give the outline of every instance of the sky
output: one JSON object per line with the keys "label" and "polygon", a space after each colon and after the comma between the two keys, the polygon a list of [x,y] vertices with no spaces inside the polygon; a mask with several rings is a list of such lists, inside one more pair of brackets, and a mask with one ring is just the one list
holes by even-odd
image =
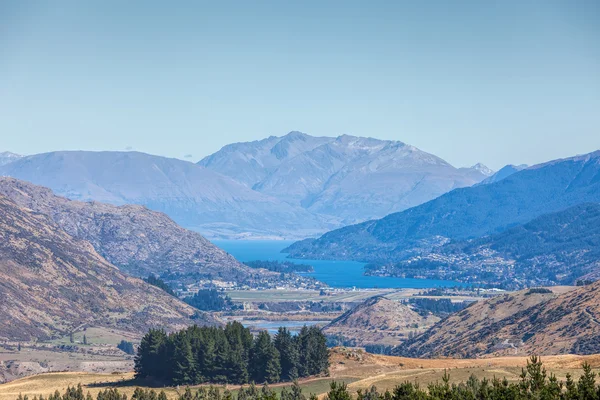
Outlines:
{"label": "sky", "polygon": [[496,170],[506,164],[528,164],[600,150],[600,2],[595,0],[415,1],[175,1],[52,1],[8,0],[0,2],[0,150],[28,154],[59,150],[135,150],[196,161],[229,143],[255,140],[296,130],[318,136],[356,135],[403,141],[443,158],[456,166],[468,166],[480,161]]}

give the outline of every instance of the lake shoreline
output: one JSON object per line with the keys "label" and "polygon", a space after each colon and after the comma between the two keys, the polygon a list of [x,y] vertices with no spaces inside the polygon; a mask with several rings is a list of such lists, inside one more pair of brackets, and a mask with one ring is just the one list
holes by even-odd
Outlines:
{"label": "lake shoreline", "polygon": [[296,259],[288,258],[288,254],[280,252],[294,242],[285,240],[253,240],[249,241],[237,240],[213,240],[214,244],[226,251],[241,262],[246,262],[259,260],[266,261],[288,261],[299,264],[309,264],[314,267],[314,272],[300,274],[304,276],[311,277],[326,284],[335,289],[403,289],[407,288],[414,289],[424,289],[444,287],[464,286],[464,283],[450,281],[410,278],[385,277],[364,275],[364,267],[366,263],[352,261]]}

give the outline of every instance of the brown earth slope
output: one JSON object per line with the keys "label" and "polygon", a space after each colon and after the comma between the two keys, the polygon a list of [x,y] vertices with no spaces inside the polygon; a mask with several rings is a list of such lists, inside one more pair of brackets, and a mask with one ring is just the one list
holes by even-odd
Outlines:
{"label": "brown earth slope", "polygon": [[399,302],[379,296],[367,299],[364,303],[345,313],[323,328],[323,332],[328,335],[341,335],[345,338],[352,340],[359,346],[370,344],[396,345],[407,339],[410,332],[422,332],[440,319],[434,316],[423,317],[409,307]]}
{"label": "brown earth slope", "polygon": [[[98,326],[117,327],[126,331],[142,333],[151,327],[181,328],[193,322],[189,317],[196,313],[190,306],[139,279],[126,276],[96,252],[89,242],[73,238],[46,216],[21,207],[0,194],[0,289],[0,339],[25,341],[62,336],[81,326]],[[202,313],[197,323],[215,323],[214,318]]]}
{"label": "brown earth slope", "polygon": [[197,233],[180,227],[165,214],[152,211],[142,206],[136,205],[116,206],[102,203],[73,201],[57,196],[49,189],[26,182],[6,177],[0,177],[0,193],[21,206],[46,215],[72,237],[89,241],[106,260],[132,275],[147,276],[152,273],[159,275],[166,271],[184,274],[195,274],[196,279],[219,279],[242,282],[254,276],[274,276],[278,274],[250,269]]}
{"label": "brown earth slope", "polygon": [[477,303],[441,321],[425,333],[406,343],[396,350],[396,354],[431,358],[440,356],[459,357],[471,357],[497,355],[515,355],[538,354],[542,355],[565,354],[589,354],[600,353],[600,281],[596,283],[560,294],[554,293],[539,293],[529,290],[503,295]]}

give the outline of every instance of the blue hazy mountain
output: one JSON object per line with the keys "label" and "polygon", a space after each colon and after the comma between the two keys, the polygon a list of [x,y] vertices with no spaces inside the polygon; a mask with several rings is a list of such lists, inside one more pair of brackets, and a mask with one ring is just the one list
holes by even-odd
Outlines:
{"label": "blue hazy mountain", "polygon": [[579,281],[592,281],[600,278],[600,203],[582,203],[563,210],[542,215],[527,223],[510,228],[503,232],[465,241],[453,241],[435,249],[430,253],[420,254],[397,263],[370,266],[371,273],[399,276],[412,272],[426,275],[433,270],[438,278],[471,282],[483,282],[509,289],[556,285],[572,285]]}
{"label": "blue hazy mountain", "polygon": [[17,160],[21,158],[23,156],[10,152],[0,152],[0,166],[2,166],[8,164]]}
{"label": "blue hazy mountain", "polygon": [[9,176],[50,188],[58,195],[77,200],[93,200],[117,205],[130,204],[141,204],[153,210],[164,212],[181,225],[201,232],[212,237],[304,237],[339,226],[322,217],[251,189],[223,175],[189,162],[135,152],[109,152],[61,151],[24,157],[0,167],[0,175]]}
{"label": "blue hazy mountain", "polygon": [[469,168],[456,168],[438,157],[401,142],[343,135],[338,137],[315,137],[299,132],[292,132],[282,137],[270,137],[259,141],[231,144],[199,162],[202,166],[228,176],[256,191],[275,198],[294,206],[299,206],[315,214],[328,215],[347,223],[355,223],[412,207],[432,199],[453,189],[473,185],[494,173],[482,164]]}
{"label": "blue hazy mountain", "polygon": [[516,165],[509,164],[505,166],[492,175],[485,179],[478,184],[485,184],[494,183],[506,178],[511,175],[524,169],[528,167],[526,164]]}
{"label": "blue hazy mountain", "polygon": [[454,190],[422,205],[397,213],[391,214],[381,219],[349,226],[327,233],[319,238],[306,240],[294,244],[287,249],[296,258],[352,259],[367,261],[401,260],[452,240],[475,238],[503,231],[511,227],[528,222],[540,215],[565,209],[569,207],[587,202],[600,202],[600,150],[592,153],[537,165],[515,173],[495,183]]}

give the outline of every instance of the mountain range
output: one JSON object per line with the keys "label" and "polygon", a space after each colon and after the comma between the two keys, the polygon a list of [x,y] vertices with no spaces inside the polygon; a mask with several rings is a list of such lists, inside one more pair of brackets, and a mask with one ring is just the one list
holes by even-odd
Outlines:
{"label": "mountain range", "polygon": [[378,217],[423,203],[453,189],[473,185],[492,175],[493,171],[481,164],[468,168],[456,168],[438,157],[401,142],[343,135],[338,137],[315,137],[299,132],[291,132],[283,137],[271,137],[259,141],[231,144],[200,161],[199,165],[230,177],[256,191],[276,198],[291,205],[300,207],[316,214],[331,216],[346,224]]}
{"label": "mountain range", "polygon": [[299,207],[295,207],[271,197],[252,190],[228,177],[186,161],[161,157],[135,152],[106,152],[60,151],[23,157],[0,167],[0,175],[12,177],[52,189],[56,194],[73,200],[96,201],[118,205],[137,204],[165,213],[182,226],[215,236],[236,237],[257,236],[278,238],[295,231],[296,237],[308,236],[336,225]]}
{"label": "mountain range", "polygon": [[212,238],[262,238],[273,239],[313,237],[340,226],[379,217],[423,203],[455,188],[473,185],[489,177],[494,172],[480,164],[467,168],[455,168],[440,158],[398,141],[388,141],[344,135],[337,137],[315,137],[299,132],[292,132],[282,137],[271,137],[255,142],[230,144],[196,164],[185,161],[135,152],[60,151],[23,157],[4,152],[0,160],[0,175],[12,177],[50,188],[57,194],[75,200],[93,200],[116,205],[139,204],[168,215],[182,226],[198,231]]}
{"label": "mountain range", "polygon": [[600,276],[600,203],[584,203],[553,213],[545,214],[527,223],[509,229],[501,233],[489,235],[477,239],[454,241],[424,253],[390,265],[372,265],[368,266],[369,274],[390,276],[425,275],[431,278],[476,283],[485,283],[509,289],[554,285],[571,285],[581,281],[597,280]]}
{"label": "mountain range", "polygon": [[600,203],[600,151],[592,153],[537,165],[514,173],[496,182],[454,190],[426,203],[398,213],[391,214],[383,218],[345,227],[325,234],[319,238],[296,242],[284,251],[297,258],[358,260],[379,263],[404,260],[425,253],[452,240],[467,240],[501,232],[514,226],[528,222],[541,215],[562,210],[575,205],[588,202]]}
{"label": "mountain range", "polygon": [[109,262],[131,275],[143,277],[168,273],[182,276],[193,275],[195,280],[202,279],[233,281],[243,283],[279,276],[268,271],[252,269],[244,265],[197,233],[180,227],[166,215],[137,205],[116,206],[97,202],[85,202],[70,200],[53,194],[51,190],[12,178],[0,177],[0,194],[11,200],[21,207],[46,216],[73,238],[87,241]]}
{"label": "mountain range", "polygon": [[[97,253],[89,242],[72,237],[50,218],[38,212],[19,206],[4,195],[0,196],[0,309],[0,339],[25,341],[49,339],[67,335],[75,329],[85,327],[108,327],[141,334],[150,328],[165,327],[169,329],[182,328],[195,322],[213,324],[219,323],[212,316],[199,312],[176,298],[140,279],[127,276]],[[191,319],[196,314],[196,320]]]}

